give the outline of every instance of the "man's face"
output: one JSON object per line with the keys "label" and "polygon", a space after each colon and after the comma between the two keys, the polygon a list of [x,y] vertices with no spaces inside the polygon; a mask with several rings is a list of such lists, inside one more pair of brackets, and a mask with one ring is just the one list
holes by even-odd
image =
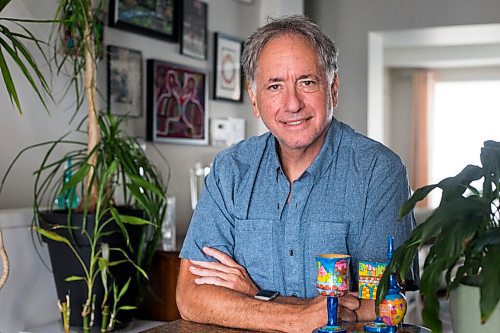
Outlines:
{"label": "man's face", "polygon": [[324,137],[333,116],[333,109],[336,105],[338,82],[336,78],[329,85],[325,71],[320,63],[317,55],[310,42],[302,37],[293,35],[284,35],[270,41],[264,48],[258,60],[255,82],[255,91],[248,89],[253,108],[254,115],[261,118],[265,125],[277,139],[283,152],[309,149],[318,152],[324,140]]}

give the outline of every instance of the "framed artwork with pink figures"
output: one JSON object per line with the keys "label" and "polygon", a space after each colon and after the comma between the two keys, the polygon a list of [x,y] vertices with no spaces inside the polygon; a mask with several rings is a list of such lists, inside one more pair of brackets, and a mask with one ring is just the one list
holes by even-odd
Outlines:
{"label": "framed artwork with pink figures", "polygon": [[208,112],[207,108],[208,92],[207,76],[206,71],[186,66],[153,59],[148,59],[147,64],[147,140],[150,141],[163,143],[208,145]]}

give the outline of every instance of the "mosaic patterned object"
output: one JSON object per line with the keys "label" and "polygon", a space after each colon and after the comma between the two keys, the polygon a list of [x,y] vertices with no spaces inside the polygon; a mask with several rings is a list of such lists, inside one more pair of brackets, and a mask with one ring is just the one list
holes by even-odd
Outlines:
{"label": "mosaic patterned object", "polygon": [[375,299],[376,297],[377,289],[381,278],[387,266],[387,262],[382,262],[368,261],[360,260],[358,266],[359,284],[358,282],[359,289],[359,293],[358,297],[362,299]]}
{"label": "mosaic patterned object", "polygon": [[350,256],[344,255],[324,255],[316,257],[318,272],[316,286],[317,291],[322,295],[327,296],[342,296],[349,291],[349,266]]}

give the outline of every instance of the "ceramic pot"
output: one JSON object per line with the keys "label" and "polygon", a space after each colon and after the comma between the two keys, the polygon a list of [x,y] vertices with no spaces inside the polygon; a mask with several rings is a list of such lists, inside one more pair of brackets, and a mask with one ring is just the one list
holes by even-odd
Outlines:
{"label": "ceramic pot", "polygon": [[468,333],[475,332],[488,333],[499,332],[500,322],[500,304],[498,304],[487,322],[482,325],[480,319],[480,308],[479,304],[480,300],[480,292],[478,287],[470,286],[463,284],[461,284],[450,293],[450,307],[452,320],[453,330],[454,333]]}
{"label": "ceramic pot", "polygon": [[[87,287],[83,281],[66,281],[67,276],[84,276],[83,269],[73,253],[66,244],[42,237],[43,241],[47,243],[57,292],[59,300],[63,300],[69,291],[71,299],[71,307],[70,322],[72,327],[79,327],[83,326],[81,314],[82,306],[87,296]],[[71,241],[74,248],[87,264],[90,260],[90,246],[87,238],[80,232],[70,234],[66,228],[53,229],[53,225],[66,225],[68,217],[66,210],[56,210],[41,213],[40,225],[45,229],[49,229],[65,237]],[[105,230],[110,234],[101,239],[112,247],[124,249],[130,258],[135,259],[135,255],[128,250],[126,242],[117,225],[113,223],[107,226]],[[131,264],[125,263],[110,268],[112,275],[116,278],[119,285],[123,285],[129,277],[135,275],[135,269]],[[137,254],[136,244],[140,243],[142,228],[138,226],[126,226],[132,244]],[[134,281],[122,301],[121,305],[134,305],[137,294],[137,287]],[[96,304],[100,304],[104,296],[104,290],[99,274],[94,284],[93,293],[96,297]],[[122,311],[117,314],[121,323],[116,326],[121,327],[130,322],[132,313],[128,311]],[[116,207],[121,214],[143,217],[143,212],[126,207]],[[74,226],[82,226],[83,214],[73,213],[72,221]],[[95,223],[94,215],[87,215],[87,232],[92,233]],[[103,313],[99,310],[95,312],[94,326],[99,327]],[[121,257],[116,257],[111,253],[111,260],[121,259]],[[106,215],[103,219],[112,218]]]}

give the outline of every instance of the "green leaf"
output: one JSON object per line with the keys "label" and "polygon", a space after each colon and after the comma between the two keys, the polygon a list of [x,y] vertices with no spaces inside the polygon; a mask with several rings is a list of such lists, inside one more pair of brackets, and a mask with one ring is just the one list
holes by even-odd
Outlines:
{"label": "green leaf", "polygon": [[434,333],[442,333],[442,323],[439,317],[439,303],[436,297],[428,298],[424,296],[424,306],[422,312],[422,318],[427,327]]}
{"label": "green leaf", "polygon": [[464,219],[468,216],[473,217],[482,214],[489,215],[490,210],[489,203],[485,202],[485,201],[475,197],[470,197],[466,198],[460,197],[450,201],[441,203],[440,205],[423,224],[425,225],[422,231],[422,241],[425,242],[438,235],[443,230],[447,230],[448,226],[460,219]]}
{"label": "green leaf", "polygon": [[500,246],[492,246],[482,261],[482,269],[480,273],[481,282],[480,289],[480,298],[481,320],[483,324],[488,320],[491,314],[499,303],[500,297]]}
{"label": "green leaf", "polygon": [[154,224],[147,220],[135,216],[125,215],[120,215],[121,219],[121,221],[127,224],[134,225],[154,225]]}
{"label": "green leaf", "polygon": [[130,277],[121,289],[118,296],[118,299],[121,299],[125,293],[126,293],[128,289],[130,284],[131,279]]}
{"label": "green leaf", "polygon": [[64,243],[68,245],[68,246],[72,246],[71,245],[70,241],[66,238],[52,231],[44,229],[38,226],[34,226],[35,230],[42,235],[54,241]]}
{"label": "green leaf", "polygon": [[[14,103],[21,114],[22,112],[16,89],[6,63],[2,49],[6,51],[17,66],[21,71],[33,90],[37,95],[44,108],[48,111],[44,95],[42,95],[41,90],[48,95],[49,98],[52,99],[50,88],[33,57],[20,40],[24,40],[34,42],[45,59],[47,59],[40,45],[41,42],[25,27],[17,22],[45,22],[47,21],[27,20],[19,20],[8,18],[4,18],[7,20],[15,23],[23,29],[26,34],[17,33],[10,30],[5,25],[0,25],[0,66],[2,69],[2,73],[11,102]],[[6,40],[10,41],[10,46]],[[38,89],[40,85],[43,89]],[[35,73],[32,76],[31,72]]]}
{"label": "green leaf", "polygon": [[470,183],[483,177],[484,175],[484,170],[478,166],[472,165],[467,165],[460,173],[453,177],[449,177],[444,179],[438,183],[438,187],[439,187],[443,190],[441,202],[448,201],[457,198],[462,197],[462,196]]}
{"label": "green leaf", "polygon": [[60,193],[64,193],[64,192],[76,187],[78,184],[82,182],[89,173],[91,168],[91,165],[90,165],[86,163],[82,164],[79,170],[72,176],[68,182],[64,184],[62,188]]}
{"label": "green leaf", "polygon": [[139,177],[132,174],[127,174],[127,175],[135,186],[140,187],[141,187],[146,190],[154,193],[158,195],[159,196],[165,196],[165,193],[164,193],[156,186],[152,183],[147,181],[144,179]]}
{"label": "green leaf", "polygon": [[11,0],[0,0],[0,11],[4,10],[3,9]]}
{"label": "green leaf", "polygon": [[117,309],[120,310],[133,310],[138,308],[136,306],[132,306],[124,305],[125,306],[121,306]]}
{"label": "green leaf", "polygon": [[21,114],[22,114],[22,110],[20,104],[19,98],[11,75],[9,70],[4,56],[2,50],[1,46],[0,48],[0,67],[2,72],[2,76],[8,92],[11,102],[11,103],[15,104]]}
{"label": "green leaf", "polygon": [[402,206],[399,211],[399,217],[401,218],[408,214],[415,206],[417,202],[421,201],[423,199],[434,189],[439,185],[435,184],[434,185],[430,185],[417,189],[413,194]]}
{"label": "green leaf", "polygon": [[106,182],[108,182],[114,175],[115,174],[118,167],[118,163],[117,160],[113,160],[113,161],[106,171],[105,169],[105,171],[103,177],[103,181]]}
{"label": "green leaf", "polygon": [[109,262],[109,267],[117,266],[123,263],[129,262],[126,260],[115,260],[117,261],[113,261]]}
{"label": "green leaf", "polygon": [[422,317],[427,326],[434,332],[441,333],[442,331],[442,324],[439,318],[439,303],[437,297],[437,291],[441,277],[441,275],[448,262],[449,258],[439,258],[424,269],[420,283],[420,289],[425,298],[424,303],[424,307],[422,311]]}
{"label": "green leaf", "polygon": [[81,281],[85,281],[85,278],[81,276],[70,276],[66,278],[65,279],[66,282]]}
{"label": "green leaf", "polygon": [[120,252],[124,258],[126,258],[128,262],[132,264],[134,267],[141,275],[147,279],[148,279],[148,277],[145,271],[132,260],[130,258],[126,252],[123,249],[119,248],[110,248],[110,251],[113,251]]}
{"label": "green leaf", "polygon": [[473,250],[474,252],[478,252],[482,251],[484,247],[491,245],[500,245],[500,228],[495,228],[493,229],[487,230],[483,235],[479,237],[475,240]]}
{"label": "green leaf", "polygon": [[118,225],[124,238],[127,245],[128,246],[130,246],[130,240],[128,232],[124,225],[122,221],[122,215],[120,215],[116,209],[117,208],[111,207],[110,211],[116,224]]}

